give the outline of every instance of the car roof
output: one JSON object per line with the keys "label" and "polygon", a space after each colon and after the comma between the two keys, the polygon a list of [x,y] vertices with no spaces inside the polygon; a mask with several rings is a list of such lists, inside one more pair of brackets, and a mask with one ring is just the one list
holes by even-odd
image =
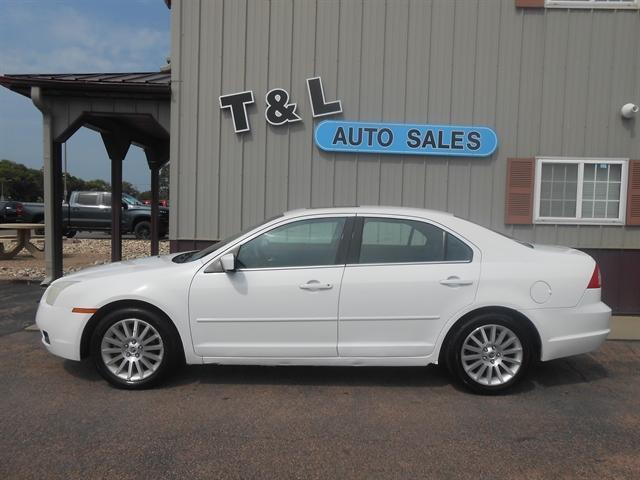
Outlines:
{"label": "car roof", "polygon": [[445,218],[451,218],[454,214],[447,212],[411,207],[383,206],[354,206],[350,207],[328,207],[301,209],[295,209],[283,213],[284,217],[295,217],[307,215],[324,214],[355,214],[359,215],[364,214],[373,215],[377,214],[382,215],[401,215],[414,216],[432,219]]}

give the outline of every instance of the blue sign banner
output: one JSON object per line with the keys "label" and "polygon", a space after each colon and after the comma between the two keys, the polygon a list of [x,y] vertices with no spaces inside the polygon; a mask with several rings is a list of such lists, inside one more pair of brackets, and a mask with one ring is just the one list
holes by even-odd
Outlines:
{"label": "blue sign banner", "polygon": [[320,149],[331,152],[369,153],[469,157],[485,157],[490,155],[496,150],[498,142],[496,133],[488,127],[448,125],[377,123],[338,121],[329,120],[320,123],[315,130],[315,143]]}

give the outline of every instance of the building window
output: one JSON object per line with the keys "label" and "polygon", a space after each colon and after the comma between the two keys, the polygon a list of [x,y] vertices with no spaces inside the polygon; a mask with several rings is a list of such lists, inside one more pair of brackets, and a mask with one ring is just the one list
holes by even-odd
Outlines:
{"label": "building window", "polygon": [[640,0],[545,0],[545,7],[572,8],[594,8],[617,9],[636,9],[640,7]]}
{"label": "building window", "polygon": [[534,201],[534,223],[603,224],[624,224],[628,161],[623,159],[540,158],[536,158],[536,167]]}

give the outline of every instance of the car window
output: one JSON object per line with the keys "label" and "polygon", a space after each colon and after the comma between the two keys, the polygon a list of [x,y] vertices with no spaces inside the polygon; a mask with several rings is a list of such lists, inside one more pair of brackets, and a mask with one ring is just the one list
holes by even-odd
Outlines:
{"label": "car window", "polygon": [[77,197],[76,202],[81,205],[93,206],[98,205],[98,194],[96,193],[81,193],[77,195]]}
{"label": "car window", "polygon": [[303,220],[290,223],[273,229],[245,243],[240,249],[237,256],[237,260],[239,268],[256,268],[289,267],[330,265],[336,264],[339,245],[346,218],[324,218]]}
{"label": "car window", "polygon": [[359,263],[399,263],[420,262],[471,261],[472,257],[472,250],[459,239],[438,227],[428,223],[410,220],[382,218],[365,218],[364,220],[359,258]]}
{"label": "car window", "polygon": [[110,206],[111,204],[111,194],[109,193],[107,193],[102,195],[102,199],[101,204],[104,205]]}
{"label": "car window", "polygon": [[142,205],[144,204],[134,197],[128,194],[122,194],[122,200],[128,204],[134,206],[138,205]]}

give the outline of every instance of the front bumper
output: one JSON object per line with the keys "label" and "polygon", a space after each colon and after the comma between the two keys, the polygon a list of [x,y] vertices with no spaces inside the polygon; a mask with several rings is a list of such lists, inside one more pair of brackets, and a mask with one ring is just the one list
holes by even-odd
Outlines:
{"label": "front bumper", "polygon": [[43,301],[40,302],[36,316],[36,324],[42,334],[42,342],[50,353],[71,360],[80,360],[80,346],[83,331],[92,314],[84,314],[72,313],[71,308],[52,306]]}
{"label": "front bumper", "polygon": [[610,331],[611,308],[599,300],[599,291],[595,292],[587,292],[577,307],[553,309],[535,309],[524,311],[525,315],[533,322],[541,337],[541,360],[545,361],[575,355],[591,352],[597,350],[607,337]]}

